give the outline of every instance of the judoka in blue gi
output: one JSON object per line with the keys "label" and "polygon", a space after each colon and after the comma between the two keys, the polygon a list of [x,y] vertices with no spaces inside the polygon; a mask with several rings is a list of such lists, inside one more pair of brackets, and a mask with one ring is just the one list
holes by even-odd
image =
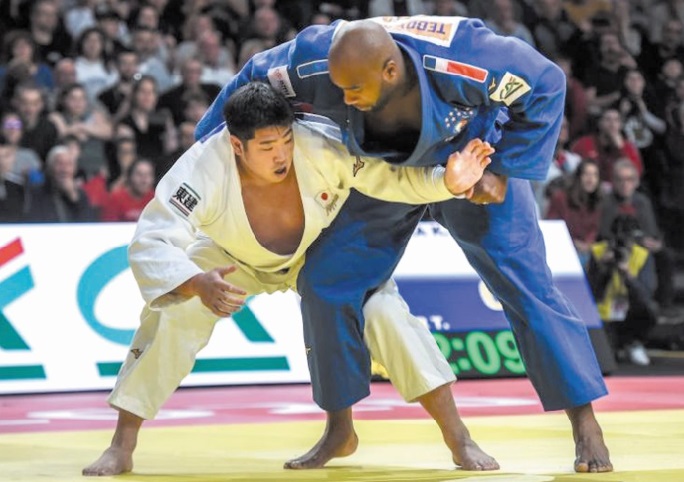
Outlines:
{"label": "judoka in blue gi", "polygon": [[[529,181],[545,179],[560,127],[565,96],[565,79],[561,70],[528,45],[514,38],[497,36],[475,18],[417,16],[382,18],[307,27],[294,40],[254,56],[222,91],[197,128],[196,135],[203,136],[221,123],[221,107],[226,97],[248,80],[265,79],[290,98],[299,111],[326,117],[341,127],[343,140],[352,154],[378,157],[399,165],[443,164],[449,155],[475,136],[488,141],[497,148],[488,171],[467,200],[454,200],[430,205],[430,214],[452,234],[483,281],[502,303],[531,380],[546,410],[565,410],[571,422],[576,450],[575,471],[604,472],[613,469],[591,402],[607,393],[588,333],[571,304],[554,285],[546,260],[544,242],[537,222],[534,199]],[[298,282],[315,401],[331,416],[368,395],[369,363],[363,340],[362,302],[393,272],[416,225],[424,213],[423,207],[378,202],[354,193],[336,220],[310,249]],[[314,467],[334,456],[338,444],[354,433],[343,433],[350,424],[329,424],[320,442],[293,464],[302,468]]]}

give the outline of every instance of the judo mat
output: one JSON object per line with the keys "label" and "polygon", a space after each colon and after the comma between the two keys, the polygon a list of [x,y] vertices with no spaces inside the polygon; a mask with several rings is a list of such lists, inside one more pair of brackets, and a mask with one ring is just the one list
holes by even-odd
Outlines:
{"label": "judo mat", "polygon": [[[326,468],[307,471],[283,470],[282,462],[307,452],[324,431],[324,416],[312,402],[308,385],[251,387],[195,388],[178,390],[157,419],[143,425],[131,474],[96,479],[149,482],[290,481],[410,481],[524,482],[603,481],[617,482],[684,481],[684,377],[608,377],[610,394],[595,404],[616,472],[600,474],[575,474],[573,468],[574,450],[569,422],[562,412],[544,413],[527,379],[463,381],[452,386],[459,409],[476,442],[499,462],[502,469],[492,472],[467,472],[456,468],[436,426],[418,404],[405,404],[388,383],[373,383],[371,396],[354,406],[355,425],[360,441],[358,449],[352,456],[331,461]],[[106,406],[104,392],[0,397],[0,481],[82,481],[95,479],[81,477],[80,470],[96,459],[109,444],[114,426],[115,412]]]}

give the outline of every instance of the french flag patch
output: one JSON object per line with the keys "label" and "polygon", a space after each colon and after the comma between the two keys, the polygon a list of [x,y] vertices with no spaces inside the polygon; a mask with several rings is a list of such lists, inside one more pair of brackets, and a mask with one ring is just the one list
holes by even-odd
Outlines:
{"label": "french flag patch", "polygon": [[476,81],[481,83],[485,82],[488,74],[487,70],[468,64],[433,56],[425,55],[423,58],[423,65],[425,69],[452,75],[462,76]]}

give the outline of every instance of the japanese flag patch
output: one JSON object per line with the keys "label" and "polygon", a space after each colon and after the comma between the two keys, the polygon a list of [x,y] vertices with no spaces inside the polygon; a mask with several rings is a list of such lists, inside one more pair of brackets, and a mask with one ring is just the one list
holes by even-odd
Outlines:
{"label": "japanese flag patch", "polygon": [[339,198],[339,194],[333,194],[329,191],[325,190],[318,193],[315,198],[317,203],[324,208],[327,214],[330,214],[335,208],[337,204]]}
{"label": "japanese flag patch", "polygon": [[490,95],[490,99],[497,102],[502,102],[508,106],[525,94],[531,90],[530,85],[522,78],[508,72],[506,72],[496,88]]}
{"label": "japanese flag patch", "polygon": [[170,204],[172,205],[185,216],[188,217],[202,198],[186,183],[182,183],[173,195],[169,200]]}

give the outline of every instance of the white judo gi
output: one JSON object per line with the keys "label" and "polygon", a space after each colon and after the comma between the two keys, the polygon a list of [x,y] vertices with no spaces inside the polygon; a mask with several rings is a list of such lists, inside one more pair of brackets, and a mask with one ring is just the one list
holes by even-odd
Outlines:
{"label": "white judo gi", "polygon": [[[293,126],[295,143],[293,163],[304,209],[305,225],[301,243],[294,254],[278,255],[260,245],[250,226],[242,199],[240,178],[226,127],[191,147],[174,165],[157,186],[154,198],[141,214],[129,251],[130,265],[146,304],[141,315],[141,323],[108,401],[111,405],[146,419],[153,419],[161,407],[192,369],[197,354],[208,342],[218,317],[203,305],[199,297],[187,298],[171,292],[196,274],[233,264],[239,268],[224,279],[251,295],[296,289],[297,276],[305,260],[305,251],[333,220],[349,195],[351,187],[380,200],[418,204],[442,201],[453,197],[444,184],[444,167],[395,167],[379,159],[352,157],[343,145],[325,137],[298,121]],[[456,378],[426,326],[412,315],[391,279],[368,299],[364,307],[366,322],[364,334],[371,356],[385,366],[398,392],[409,402]]]}

